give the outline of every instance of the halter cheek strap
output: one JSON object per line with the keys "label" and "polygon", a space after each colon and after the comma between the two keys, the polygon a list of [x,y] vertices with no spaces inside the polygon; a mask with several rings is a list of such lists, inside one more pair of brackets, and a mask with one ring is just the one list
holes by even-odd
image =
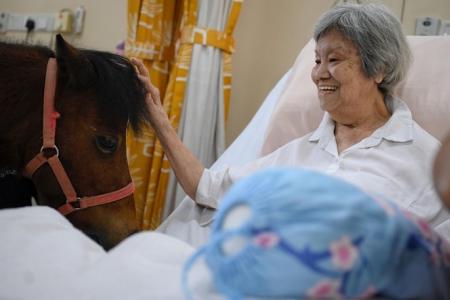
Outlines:
{"label": "halter cheek strap", "polygon": [[[90,207],[104,204],[116,201],[131,195],[134,191],[134,186],[133,182],[118,190],[112,192],[94,196],[80,197],[78,196],[59,158],[59,150],[55,144],[56,122],[60,115],[54,108],[54,102],[56,86],[57,63],[55,58],[50,58],[47,65],[44,94],[43,115],[43,145],[40,152],[27,164],[24,170],[23,175],[29,178],[43,165],[48,163],[54,174],[66,198],[66,203],[59,207],[58,210],[61,214],[66,215],[74,211]],[[43,153],[45,149],[52,151],[51,157]]]}

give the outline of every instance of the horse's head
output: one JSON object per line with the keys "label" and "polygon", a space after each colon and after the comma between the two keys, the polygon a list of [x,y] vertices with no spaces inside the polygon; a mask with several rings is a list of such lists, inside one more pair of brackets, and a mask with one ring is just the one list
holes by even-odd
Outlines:
{"label": "horse's head", "polygon": [[[59,116],[56,123],[55,143],[59,151],[59,159],[78,197],[95,196],[123,189],[131,182],[126,156],[126,130],[128,125],[138,132],[143,121],[149,118],[145,102],[145,91],[136,74],[134,68],[127,59],[117,55],[91,50],[78,50],[66,43],[61,37],[57,36],[56,50],[57,72],[57,81],[55,97],[55,109]],[[78,210],[76,202],[69,205],[77,210],[68,213],[67,218],[78,228],[95,239],[106,248],[110,248],[129,235],[137,230],[133,196],[129,195],[117,201]],[[67,202],[67,196],[63,192],[62,185],[57,179],[49,164],[44,164],[31,175],[37,191],[37,203],[57,208]],[[33,138],[25,154],[29,161],[34,157],[42,145],[42,132],[37,140]],[[45,153],[49,156],[56,153]]]}
{"label": "horse's head", "polygon": [[450,133],[444,141],[435,159],[434,168],[433,173],[435,186],[439,195],[446,206],[450,210]]}

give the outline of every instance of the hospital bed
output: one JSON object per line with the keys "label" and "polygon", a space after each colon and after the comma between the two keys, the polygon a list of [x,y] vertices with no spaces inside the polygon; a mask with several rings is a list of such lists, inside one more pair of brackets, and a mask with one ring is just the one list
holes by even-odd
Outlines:
{"label": "hospital bed", "polygon": [[[321,121],[323,114],[319,106],[316,88],[309,76],[315,61],[314,50],[315,43],[311,40],[302,50],[298,56],[291,70],[287,72],[272,90],[250,123],[235,141],[218,160],[211,169],[219,169],[227,165],[239,165],[269,153],[288,142],[304,135],[316,129]],[[445,137],[450,131],[450,58],[448,54],[450,50],[450,37],[442,36],[408,36],[413,54],[413,61],[406,79],[397,88],[396,92],[408,105],[412,112],[414,119],[426,130],[442,142]],[[160,226],[159,231],[180,238],[195,246],[200,246],[206,239],[209,233],[207,224],[211,222],[214,211],[207,208],[201,208],[194,205],[192,200],[186,198],[169,218]]]}
{"label": "hospital bed", "polygon": [[[157,232],[141,232],[127,239],[108,253],[74,227],[63,217],[54,210],[40,206],[0,210],[0,299],[183,299],[183,292],[180,285],[180,275],[185,260],[201,245],[207,240],[209,232],[208,224],[212,222],[214,210],[196,206],[187,197],[174,212],[160,227]],[[217,170],[227,165],[244,163],[272,151],[285,143],[314,129],[319,124],[322,114],[318,106],[315,88],[311,82],[309,73],[314,62],[314,44],[311,40],[300,53],[294,65],[281,79],[270,93],[248,126],[212,167]],[[450,37],[408,37],[415,58],[408,77],[398,88],[398,95],[408,103],[416,121],[441,141],[450,129]],[[189,287],[195,299],[223,299],[214,290],[210,276],[203,262],[199,261],[189,275]]]}

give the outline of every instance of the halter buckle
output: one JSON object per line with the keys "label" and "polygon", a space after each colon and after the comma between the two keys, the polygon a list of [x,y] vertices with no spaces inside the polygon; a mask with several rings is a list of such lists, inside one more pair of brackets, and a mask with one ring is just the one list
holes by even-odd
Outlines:
{"label": "halter buckle", "polygon": [[[46,147],[42,146],[40,150],[40,152],[44,154],[44,156],[48,158],[54,156],[55,154],[58,158],[59,156],[59,150],[57,146],[55,145],[51,146],[53,147]],[[54,150],[53,153],[47,153],[50,151],[44,151],[48,149],[49,150]]]}
{"label": "halter buckle", "polygon": [[81,198],[79,197],[77,197],[75,201],[69,202],[69,203],[75,211],[76,210],[80,210],[81,208],[81,201],[80,203]]}

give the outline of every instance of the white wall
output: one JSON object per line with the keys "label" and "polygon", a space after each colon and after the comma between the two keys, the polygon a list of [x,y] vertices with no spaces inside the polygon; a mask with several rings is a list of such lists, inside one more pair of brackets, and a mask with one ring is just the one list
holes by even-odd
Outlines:
{"label": "white wall", "polygon": [[[69,34],[63,36],[69,41],[80,47],[90,48],[108,51],[114,51],[117,44],[126,38],[127,28],[126,30],[127,19],[126,15],[127,11],[127,0],[0,0],[0,11],[16,13],[55,13],[67,8],[73,10],[79,5],[83,5],[86,10],[84,29],[81,35]],[[35,33],[32,37],[35,42],[41,42],[41,44],[48,45],[52,35],[47,33]],[[8,33],[6,34],[0,34],[0,39],[16,38],[23,39],[26,33]]]}

